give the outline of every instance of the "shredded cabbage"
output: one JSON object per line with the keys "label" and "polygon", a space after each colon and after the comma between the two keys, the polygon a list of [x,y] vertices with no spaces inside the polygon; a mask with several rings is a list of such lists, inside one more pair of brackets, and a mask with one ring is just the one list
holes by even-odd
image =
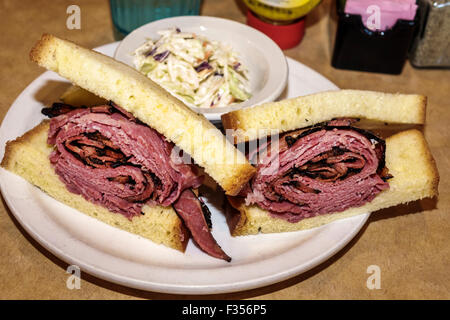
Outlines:
{"label": "shredded cabbage", "polygon": [[141,72],[188,105],[203,108],[223,107],[244,101],[251,98],[247,70],[238,59],[237,55],[230,46],[216,41],[212,41],[193,33],[182,32],[177,28],[159,31],[160,38],[156,41],[148,40],[134,52],[134,62],[136,69]]}

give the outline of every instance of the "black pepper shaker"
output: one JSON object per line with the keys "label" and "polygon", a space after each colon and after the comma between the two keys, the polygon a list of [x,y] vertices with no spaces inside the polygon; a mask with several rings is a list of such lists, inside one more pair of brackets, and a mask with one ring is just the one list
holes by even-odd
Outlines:
{"label": "black pepper shaker", "polygon": [[412,65],[416,67],[450,67],[450,39],[449,35],[450,31],[450,0],[419,0],[424,9],[421,17],[420,30],[415,39],[409,58]]}

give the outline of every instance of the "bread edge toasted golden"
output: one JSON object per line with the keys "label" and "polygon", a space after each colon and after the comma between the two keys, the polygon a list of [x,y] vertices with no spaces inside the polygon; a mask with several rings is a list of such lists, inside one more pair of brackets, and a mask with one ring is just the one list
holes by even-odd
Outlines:
{"label": "bread edge toasted golden", "polygon": [[221,116],[222,122],[225,129],[232,129],[234,133],[234,144],[257,139],[266,130],[277,130],[281,133],[310,126],[336,118],[346,117],[353,118],[360,118],[387,123],[406,124],[425,124],[427,97],[422,95],[414,94],[387,93],[363,90],[342,89],[342,90],[326,91],[259,105],[226,113]]}

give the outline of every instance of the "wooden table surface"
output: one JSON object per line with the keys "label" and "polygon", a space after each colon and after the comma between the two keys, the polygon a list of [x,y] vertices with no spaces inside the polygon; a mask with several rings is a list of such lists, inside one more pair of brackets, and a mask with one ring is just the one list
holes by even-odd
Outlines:
{"label": "wooden table surface", "polygon": [[[423,201],[378,212],[372,215],[367,223],[358,234],[342,251],[312,270],[283,282],[257,289],[236,293],[213,296],[183,296],[146,292],[117,285],[83,273],[81,273],[81,289],[69,290],[66,286],[68,265],[44,249],[22,229],[2,199],[0,206],[0,299],[182,299],[186,298],[231,299],[450,299],[450,184],[448,178],[450,170],[450,72],[446,70],[435,70],[415,69],[407,63],[401,75],[386,75],[334,69],[330,64],[331,56],[328,27],[331,0],[324,0],[308,17],[305,38],[299,46],[285,51],[286,55],[297,60],[322,74],[341,88],[365,89],[389,92],[418,93],[428,96],[427,122],[424,132],[437,163],[441,178],[439,199]],[[113,34],[108,0],[58,1],[30,0],[1,0],[0,5],[0,21],[2,33],[0,40],[0,121],[4,117],[13,101],[27,85],[44,71],[28,60],[28,53],[34,42],[45,32],[70,39],[91,48],[115,41]],[[204,0],[201,14],[246,22],[242,4],[237,0]],[[81,7],[81,30],[67,30],[66,25],[66,9],[72,3]],[[381,273],[381,289],[369,290],[366,283],[369,276],[366,269],[371,265],[379,265]]]}

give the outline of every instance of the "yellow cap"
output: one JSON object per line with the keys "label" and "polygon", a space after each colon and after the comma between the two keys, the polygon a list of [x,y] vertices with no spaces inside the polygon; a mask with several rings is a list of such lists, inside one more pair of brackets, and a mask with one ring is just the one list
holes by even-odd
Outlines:
{"label": "yellow cap", "polygon": [[295,20],[302,17],[306,15],[315,7],[319,4],[321,0],[243,0],[249,9],[258,15],[270,20],[279,21],[284,21]]}

